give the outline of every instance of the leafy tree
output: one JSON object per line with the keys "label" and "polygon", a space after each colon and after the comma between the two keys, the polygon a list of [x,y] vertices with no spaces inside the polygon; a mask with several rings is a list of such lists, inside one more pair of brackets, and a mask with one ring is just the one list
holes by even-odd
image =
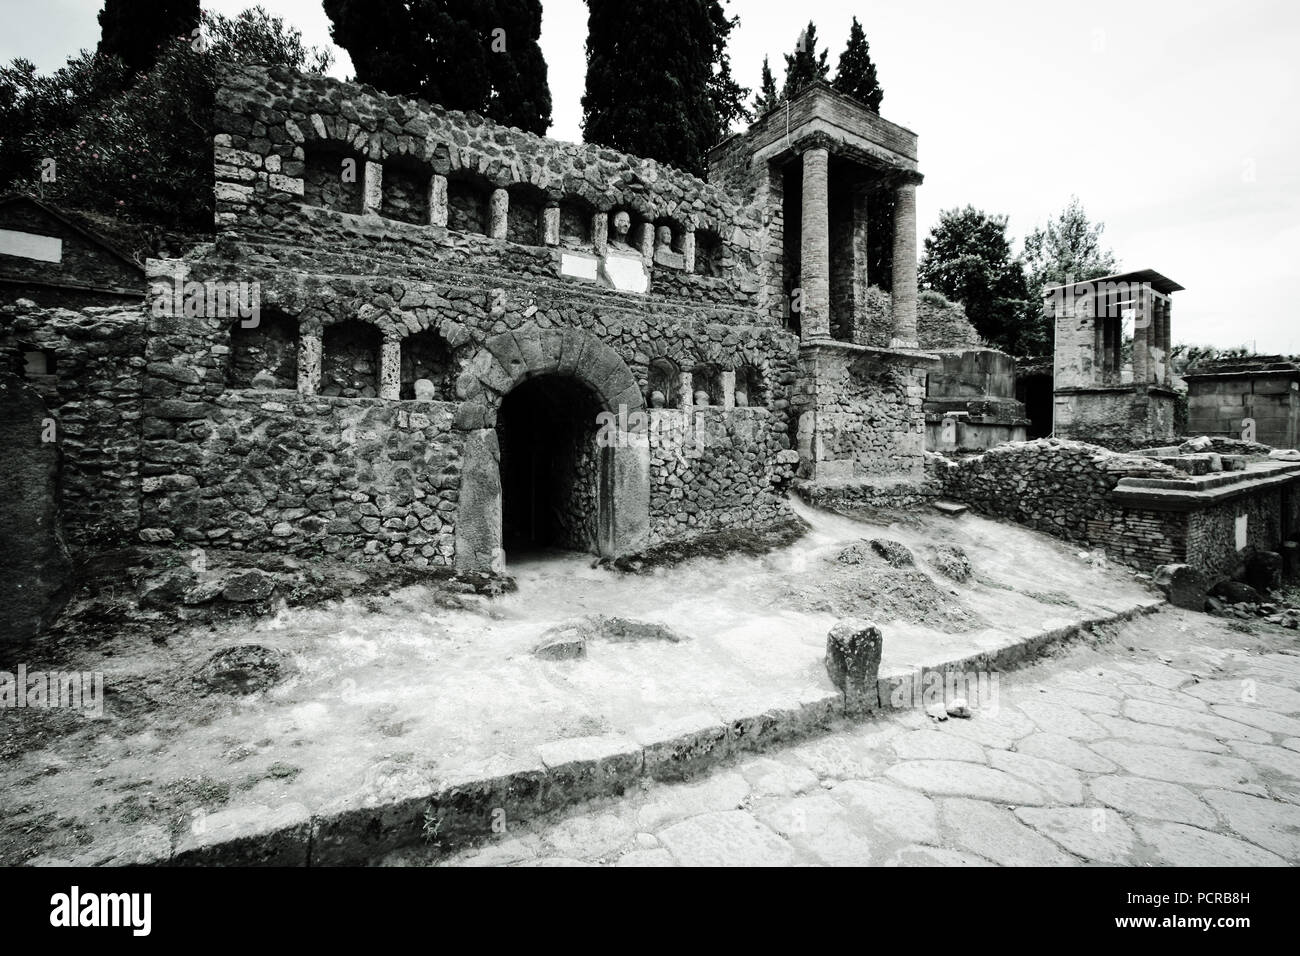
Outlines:
{"label": "leafy tree", "polygon": [[922,287],[940,292],[949,299],[961,301],[974,327],[991,345],[1009,352],[1023,354],[1033,343],[1027,340],[1025,318],[1028,295],[1022,264],[1012,255],[1012,244],[1007,234],[1007,216],[987,214],[969,205],[962,209],[945,210],[925,241],[923,256],[918,265],[918,276]]}
{"label": "leafy tree", "polygon": [[772,108],[779,102],[780,98],[769,63],[769,59],[765,56],[763,63],[759,93],[755,97],[753,112],[756,117],[761,115]]}
{"label": "leafy tree", "polygon": [[1025,239],[1024,257],[1031,290],[1037,295],[1045,287],[1100,277],[1117,271],[1114,253],[1100,243],[1105,224],[1090,222],[1077,196],[1072,196],[1065,209],[1044,227],[1033,229]]}
{"label": "leafy tree", "polygon": [[878,82],[876,69],[869,52],[869,47],[862,26],[854,16],[847,45],[839,60],[836,76],[832,82],[833,88],[859,101],[878,114],[883,96],[883,90]]}
{"label": "leafy tree", "polygon": [[163,48],[172,40],[179,37],[192,38],[200,23],[200,0],[105,0],[105,5],[98,15],[102,38],[97,49],[100,54],[118,57],[132,74],[147,72],[157,60]]}
{"label": "leafy tree", "polygon": [[1077,196],[1072,196],[1065,209],[1044,227],[1034,229],[1025,238],[1023,256],[1031,299],[1026,308],[1025,326],[1031,331],[1026,337],[1039,352],[1050,351],[1054,332],[1043,312],[1041,293],[1046,288],[1067,283],[1087,280],[1116,273],[1117,267],[1113,252],[1102,245],[1101,238],[1105,224],[1090,222]]}
{"label": "leafy tree", "polygon": [[811,19],[797,40],[794,52],[790,54],[785,54],[786,74],[781,95],[782,99],[788,99],[805,87],[816,81],[825,80],[829,71],[826,48],[817,54],[817,36],[815,24]]}
{"label": "leafy tree", "polygon": [[[36,192],[71,209],[94,211],[175,229],[210,229],[212,224],[212,138],[217,66],[221,62],[257,62],[320,73],[330,64],[331,54],[302,46],[301,33],[257,7],[230,18],[207,11],[203,13],[203,43],[188,34],[166,42],[153,68],[120,91],[127,69],[118,57],[84,51],[50,77],[41,77],[22,60],[0,71],[0,89],[13,89],[16,98],[0,115],[16,117],[17,125],[5,122],[4,186]],[[47,184],[38,178],[41,158],[54,159],[56,178]]]}
{"label": "leafy tree", "polygon": [[749,115],[743,104],[748,91],[738,86],[732,77],[725,43],[738,20],[727,17],[719,0],[589,0],[586,90],[582,100],[586,141],[661,161],[697,174],[705,173],[707,151],[719,141],[735,120]]}
{"label": "leafy tree", "polygon": [[334,42],[349,52],[358,80],[395,95],[422,98],[451,109],[477,112],[496,121],[542,135],[551,124],[551,104],[546,64],[540,48],[541,0],[323,0]]}

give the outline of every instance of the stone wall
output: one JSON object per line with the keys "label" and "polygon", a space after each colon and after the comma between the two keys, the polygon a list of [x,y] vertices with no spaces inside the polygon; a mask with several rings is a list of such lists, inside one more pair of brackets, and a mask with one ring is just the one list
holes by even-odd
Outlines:
{"label": "stone wall", "polygon": [[134,540],[138,528],[142,405],[145,396],[160,397],[173,389],[164,376],[146,383],[145,357],[145,318],[138,306],[87,306],[80,310],[39,308],[23,299],[0,308],[0,353],[6,368],[24,377],[42,396],[56,421],[63,455],[61,474],[63,512],[68,542],[74,546],[111,545]]}
{"label": "stone wall", "polygon": [[1172,390],[1154,386],[1101,386],[1089,388],[1061,388],[1058,383],[1054,398],[1054,414],[1055,432],[1060,437],[1097,444],[1117,450],[1128,450],[1153,444],[1172,442],[1175,438],[1176,395]]}
{"label": "stone wall", "polygon": [[174,399],[149,404],[148,474],[142,482],[144,522],[158,540],[176,539],[205,547],[258,551],[273,550],[305,555],[350,552],[423,566],[452,563],[462,438],[451,427],[454,405],[442,402],[390,404],[375,399],[301,398],[294,392],[249,390],[224,392],[209,405]]}
{"label": "stone wall", "polygon": [[1242,436],[1246,418],[1255,421],[1256,440],[1280,448],[1292,448],[1300,444],[1300,365],[1276,355],[1202,363],[1190,369],[1185,376],[1188,388],[1188,433],[1194,435],[1219,435]]}
{"label": "stone wall", "polygon": [[[1005,518],[1103,552],[1111,559],[1148,572],[1159,564],[1188,563],[1213,579],[1228,576],[1251,550],[1275,550],[1296,528],[1295,495],[1275,482],[1256,487],[1246,484],[1227,501],[1201,492],[1188,473],[1139,455],[1120,454],[1095,445],[1056,439],[1002,445],[979,456],[954,461],[937,455],[927,455],[927,471],[944,496],[964,502],[983,514]],[[1124,479],[1156,479],[1166,497],[1172,488],[1178,500],[1144,505],[1116,500],[1116,489]],[[1236,526],[1243,514],[1247,518],[1248,532],[1245,548],[1237,548]],[[1128,492],[1129,497],[1140,498],[1140,489]]]}
{"label": "stone wall", "polygon": [[[918,340],[922,349],[933,351],[950,351],[956,349],[981,349],[987,347],[967,317],[962,303],[949,301],[939,293],[927,290],[917,294],[917,324]],[[892,295],[878,286],[872,284],[864,297],[864,306],[854,330],[853,341],[857,344],[887,349],[893,336]]]}
{"label": "stone wall", "polygon": [[800,417],[798,427],[801,476],[824,480],[885,479],[921,480],[923,476],[924,432],[924,377],[934,357],[864,348],[844,343],[808,345],[800,352],[803,373],[794,406]]}
{"label": "stone wall", "polygon": [[656,410],[651,411],[651,458],[651,542],[657,543],[740,527],[752,527],[789,519],[790,513],[781,490],[793,473],[793,453],[780,454],[788,444],[782,419],[763,408],[735,409],[699,408],[690,411]]}

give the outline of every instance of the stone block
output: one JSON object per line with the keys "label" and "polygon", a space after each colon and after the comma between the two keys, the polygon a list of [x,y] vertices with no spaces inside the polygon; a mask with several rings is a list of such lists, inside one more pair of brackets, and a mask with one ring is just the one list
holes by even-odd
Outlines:
{"label": "stone block", "polygon": [[878,705],[878,676],[883,640],[882,633],[876,625],[861,619],[846,618],[837,623],[828,634],[825,665],[832,682],[844,695],[844,709],[846,716],[860,716],[876,709]]}
{"label": "stone block", "polygon": [[1172,564],[1156,567],[1154,574],[1154,582],[1165,594],[1170,603],[1177,607],[1198,611],[1204,611],[1208,592],[1208,583],[1200,572],[1186,564]]}

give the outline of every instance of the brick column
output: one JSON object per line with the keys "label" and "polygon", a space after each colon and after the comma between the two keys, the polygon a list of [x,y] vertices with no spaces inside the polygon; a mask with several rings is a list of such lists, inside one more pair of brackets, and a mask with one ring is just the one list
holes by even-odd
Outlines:
{"label": "brick column", "polygon": [[916,183],[904,182],[895,187],[895,196],[892,277],[892,304],[893,336],[890,347],[905,348],[918,348],[917,319]]}
{"label": "brick column", "polygon": [[381,164],[367,160],[364,169],[363,196],[363,214],[379,215],[382,207],[382,191],[383,169]]}
{"label": "brick column", "polygon": [[560,232],[560,206],[552,204],[544,207],[542,217],[542,232],[543,244],[549,246],[555,246],[559,244]]}
{"label": "brick column", "polygon": [[800,288],[802,292],[802,309],[800,313],[801,340],[830,339],[828,176],[829,153],[826,147],[812,147],[803,152],[801,259],[800,264]]}
{"label": "brick column", "polygon": [[497,188],[492,191],[489,203],[489,237],[496,239],[506,239],[508,228],[509,192],[503,188]]}
{"label": "brick column", "polygon": [[322,340],[319,332],[304,332],[300,335],[298,351],[298,392],[305,396],[316,395],[319,390],[322,373]]}

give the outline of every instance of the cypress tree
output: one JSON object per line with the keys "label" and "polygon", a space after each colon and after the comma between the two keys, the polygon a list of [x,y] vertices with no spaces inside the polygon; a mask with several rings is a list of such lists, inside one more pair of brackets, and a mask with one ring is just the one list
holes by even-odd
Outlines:
{"label": "cypress tree", "polygon": [[765,56],[763,63],[759,93],[755,96],[754,113],[756,117],[761,115],[775,106],[780,98],[776,86],[775,80],[769,65],[769,59]]}
{"label": "cypress tree", "polygon": [[727,17],[719,0],[588,0],[589,20],[586,90],[582,100],[586,141],[658,160],[699,175],[705,172],[707,150],[720,139],[734,119],[747,115],[742,102],[748,92],[733,82],[725,42],[737,20]]}
{"label": "cypress tree", "polygon": [[829,69],[827,62],[827,50],[823,49],[819,55],[816,50],[817,38],[815,23],[810,20],[807,26],[797,39],[794,53],[785,55],[786,73],[781,98],[786,100],[814,81],[826,79]]}
{"label": "cypress tree", "polygon": [[840,57],[837,72],[832,84],[836,90],[858,100],[878,114],[884,93],[877,79],[876,69],[869,52],[869,47],[862,26],[854,16],[847,45]]}
{"label": "cypress tree", "polygon": [[349,52],[358,80],[395,95],[423,98],[451,109],[479,112],[492,119],[539,134],[550,128],[551,105],[546,66],[539,44],[541,17],[541,0],[324,0],[323,6],[330,19],[332,40]]}
{"label": "cypress tree", "polygon": [[133,73],[146,73],[158,59],[160,47],[168,40],[179,37],[190,37],[199,26],[200,14],[200,0],[105,0],[105,5],[98,15],[101,32],[98,53],[118,56]]}

